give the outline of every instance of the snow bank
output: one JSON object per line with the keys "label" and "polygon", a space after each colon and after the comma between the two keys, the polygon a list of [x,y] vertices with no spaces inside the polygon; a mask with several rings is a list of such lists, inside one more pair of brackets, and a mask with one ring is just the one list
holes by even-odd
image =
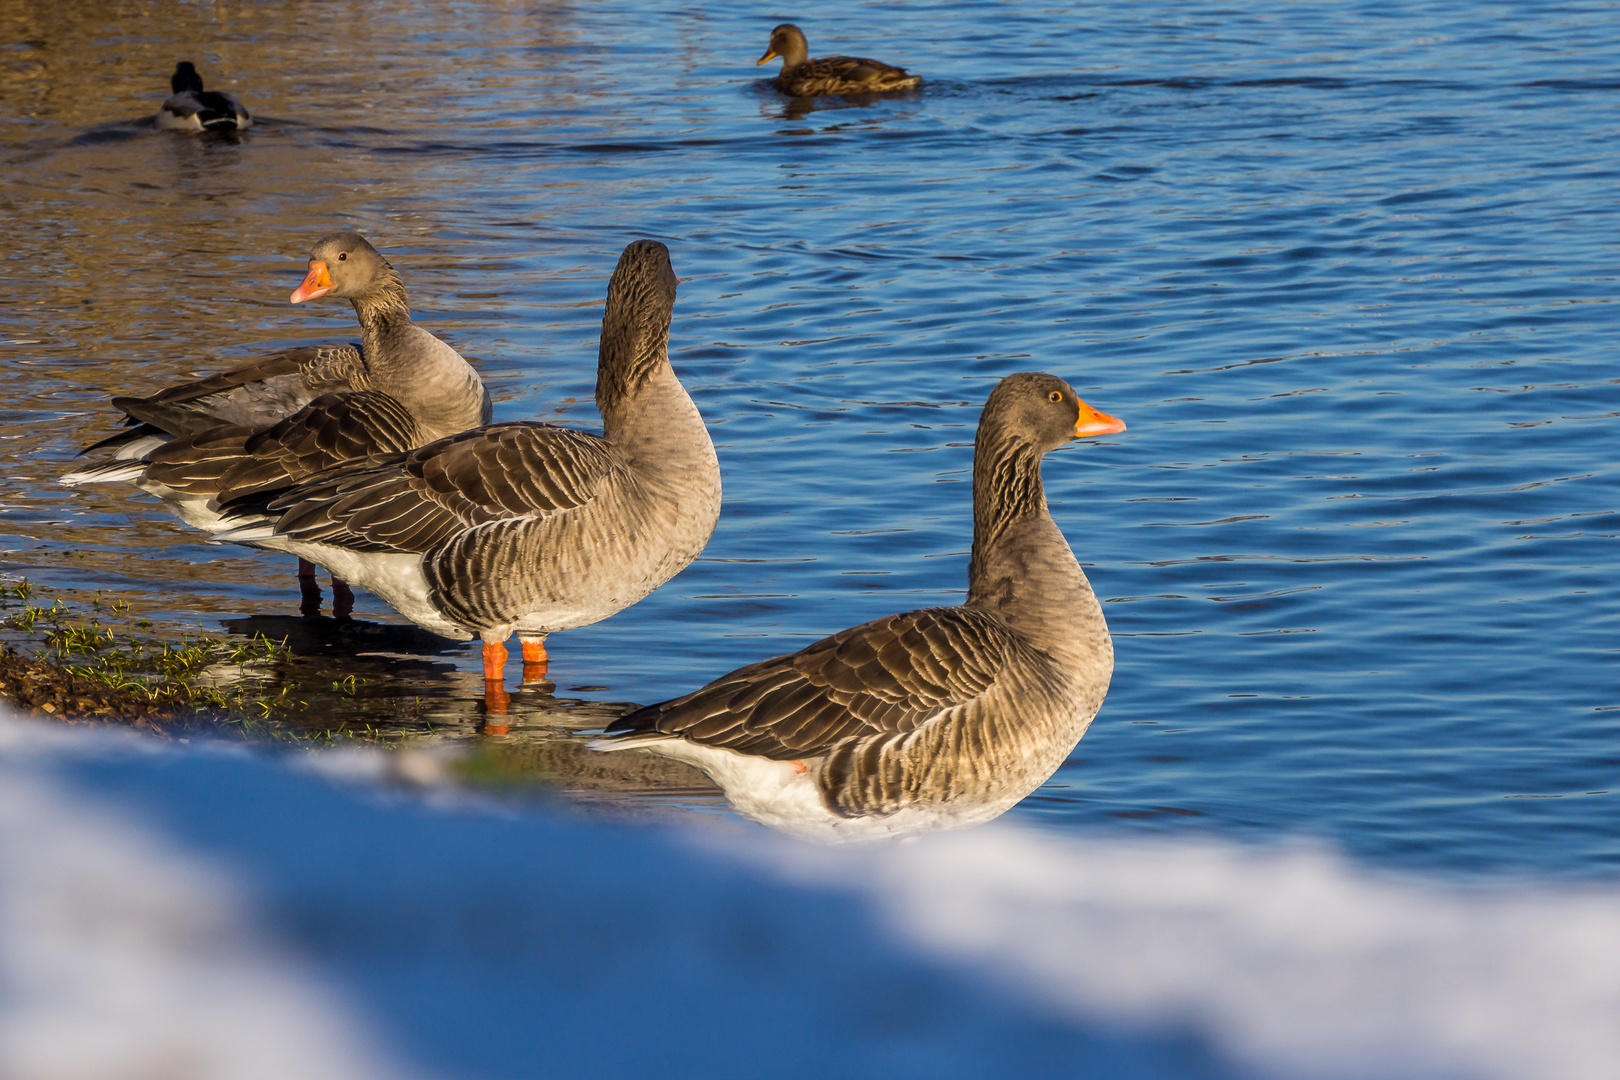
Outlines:
{"label": "snow bank", "polygon": [[1079,842],[1000,825],[866,850],[821,850],[758,831],[688,833],[585,822],[539,810],[509,811],[370,785],[365,755],[332,759],[328,775],[222,748],[165,748],[121,735],[0,722],[0,1075],[12,1080],[281,1077],[1066,1077],[1201,1080],[1228,1077],[1464,1077],[1545,1080],[1609,1077],[1620,1054],[1620,903],[1616,891],[1452,893],[1368,878],[1319,851]]}

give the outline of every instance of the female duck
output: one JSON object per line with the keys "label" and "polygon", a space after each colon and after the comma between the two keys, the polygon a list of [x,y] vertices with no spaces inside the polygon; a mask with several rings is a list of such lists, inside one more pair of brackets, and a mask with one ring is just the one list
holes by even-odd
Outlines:
{"label": "female duck", "polygon": [[757,66],[779,56],[783,62],[780,71],[772,83],[781,92],[798,97],[881,93],[913,89],[922,82],[921,77],[908,74],[904,69],[871,59],[841,56],[810,59],[804,33],[794,24],[780,24],[773,29],[766,53],[756,62]]}
{"label": "female duck", "polygon": [[966,603],[894,615],[843,631],[795,653],[743,667],[687,695],[625,715],[590,747],[606,751],[638,747],[692,763],[717,782],[740,813],[808,840],[848,840],[971,825],[999,816],[1059,768],[1100,708],[1113,670],[1112,644],[1100,605],[1046,505],[1040,473],[1042,455],[1078,437],[1123,431],[1125,424],[1084,404],[1066,382],[1049,374],[1007,376],[991,393],[981,416],[973,456],[974,535]]}
{"label": "female duck", "polygon": [[670,366],[666,349],[677,283],[665,245],[644,239],[627,246],[610,282],[601,335],[596,398],[604,423],[603,436],[535,422],[504,423],[474,429],[403,454],[375,457],[274,494],[224,506],[231,529],[217,538],[295,553],[369,589],[420,626],[449,637],[482,637],[487,700],[495,712],[506,707],[501,682],[508,636],[518,633],[527,670],[545,661],[544,640],[550,633],[594,623],[640,600],[696,559],[714,530],[720,506],[719,466],[704,421]]}
{"label": "female duck", "polygon": [[195,132],[206,131],[234,131],[246,129],[253,123],[247,110],[230,95],[219,91],[204,91],[201,78],[191,61],[180,61],[171,79],[171,97],[165,100],[156,118],[156,125],[161,129]]}

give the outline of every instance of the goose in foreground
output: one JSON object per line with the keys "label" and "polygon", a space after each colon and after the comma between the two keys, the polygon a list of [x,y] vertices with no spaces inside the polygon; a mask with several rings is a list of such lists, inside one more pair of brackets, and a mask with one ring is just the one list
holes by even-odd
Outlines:
{"label": "goose in foreground", "polygon": [[882,618],[835,634],[798,652],[743,667],[692,693],[622,716],[590,748],[607,752],[638,747],[690,763],[706,772],[744,815],[799,837],[827,841],[858,840],[977,824],[1005,812],[1059,768],[1100,708],[1111,677],[1114,653],[1101,607],[1045,502],[1040,471],[1042,455],[1078,437],[1123,432],[1125,424],[1082,403],[1068,383],[1050,374],[1009,375],[992,390],[981,415],[973,455],[974,532],[966,602],[957,607],[928,608]]}
{"label": "goose in foreground", "polygon": [[[361,326],[359,346],[300,348],[258,357],[223,373],[170,387],[146,398],[114,397],[111,403],[126,414],[126,430],[85,449],[82,453],[107,452],[102,458],[61,478],[65,485],[128,480],[160,498],[186,523],[211,532],[219,530],[219,504],[226,499],[278,488],[348,460],[371,454],[404,451],[490,421],[491,400],[477,373],[455,350],[412,322],[403,281],[397,271],[358,232],[340,231],[320,238],[311,249],[308,274],[290,299],[295,304],[329,295],[349,299]],[[300,562],[304,614],[315,614],[321,602],[312,564]],[[334,580],[334,614],[347,615],[353,598],[343,581]]]}
{"label": "goose in foreground", "polygon": [[794,24],[780,24],[773,29],[767,51],[755,64],[760,65],[779,56],[783,64],[772,84],[783,93],[798,97],[875,93],[910,90],[921,84],[922,77],[908,74],[905,69],[874,60],[856,57],[838,56],[810,59],[804,33]]}
{"label": "goose in foreground", "polygon": [[508,637],[515,631],[522,644],[526,682],[544,676],[546,635],[599,621],[635,603],[692,562],[705,546],[718,520],[721,485],[717,459],[703,419],[668,362],[667,344],[677,282],[665,245],[642,239],[625,248],[609,285],[600,341],[596,401],[604,422],[603,436],[537,422],[500,423],[467,431],[405,453],[373,457],[288,488],[224,505],[228,529],[217,538],[296,553],[377,594],[413,622],[447,637],[481,637],[487,702],[491,712],[504,712],[508,700],[501,683]]}
{"label": "goose in foreground", "polygon": [[189,131],[234,131],[246,129],[253,123],[247,110],[230,95],[219,91],[204,91],[201,78],[191,61],[180,61],[171,78],[171,95],[161,106],[156,118],[156,125],[161,129]]}

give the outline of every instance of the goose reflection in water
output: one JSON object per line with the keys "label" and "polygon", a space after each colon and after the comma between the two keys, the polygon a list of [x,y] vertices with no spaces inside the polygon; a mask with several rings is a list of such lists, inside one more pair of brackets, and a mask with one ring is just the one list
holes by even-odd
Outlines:
{"label": "goose reflection in water", "polygon": [[1083,403],[1069,384],[1050,374],[1009,375],[992,390],[981,415],[975,443],[973,478],[974,535],[966,603],[898,614],[843,631],[798,652],[741,668],[690,694],[632,712],[613,722],[590,747],[604,752],[638,748],[689,762],[714,779],[738,812],[780,831],[820,841],[860,840],[979,824],[1003,813],[1055,773],[1102,705],[1113,669],[1113,648],[1099,602],[1047,507],[1040,474],[1042,456],[1076,438],[1121,432],[1126,424]]}

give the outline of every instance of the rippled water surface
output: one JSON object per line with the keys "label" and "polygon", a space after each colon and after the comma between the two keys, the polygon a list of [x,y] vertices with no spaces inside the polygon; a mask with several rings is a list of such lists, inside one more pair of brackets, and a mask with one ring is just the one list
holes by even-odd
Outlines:
{"label": "rippled water surface", "polygon": [[[621,246],[640,235],[668,242],[681,277],[671,356],[711,425],[724,472],[726,511],[703,559],[638,607],[550,642],[559,694],[602,701],[653,701],[872,616],[961,598],[970,533],[968,472],[976,410],[996,378],[1019,369],[1058,372],[1130,430],[1055,453],[1045,467],[1052,510],[1105,601],[1118,658],[1108,702],[1066,768],[1012,813],[1056,829],[1322,836],[1379,865],[1417,871],[1611,875],[1620,867],[1620,642],[1613,569],[1620,538],[1620,373],[1614,359],[1620,16],[1615,4],[1145,3],[1064,7],[826,3],[796,13],[720,2],[688,7],[512,3],[144,4],[71,2],[0,7],[0,245],[8,270],[0,310],[8,479],[0,508],[1,569],[71,595],[102,590],[174,633],[296,612],[289,559],[209,546],[131,489],[57,487],[74,449],[112,429],[107,393],[148,390],[273,344],[354,336],[346,304],[287,305],[312,239],[337,226],[361,227],[405,274],[420,321],[479,362],[503,419],[539,417],[592,426],[595,343],[605,285]],[[816,52],[878,55],[924,74],[924,90],[893,101],[794,107],[756,80],[770,25],[792,16]],[[240,96],[263,122],[238,140],[199,140],[143,128],[180,57]],[[388,662],[353,661],[377,698],[403,687],[471,723],[478,710],[475,650],[460,646],[418,654],[392,684]],[[356,614],[378,624],[402,621],[365,595]]]}

